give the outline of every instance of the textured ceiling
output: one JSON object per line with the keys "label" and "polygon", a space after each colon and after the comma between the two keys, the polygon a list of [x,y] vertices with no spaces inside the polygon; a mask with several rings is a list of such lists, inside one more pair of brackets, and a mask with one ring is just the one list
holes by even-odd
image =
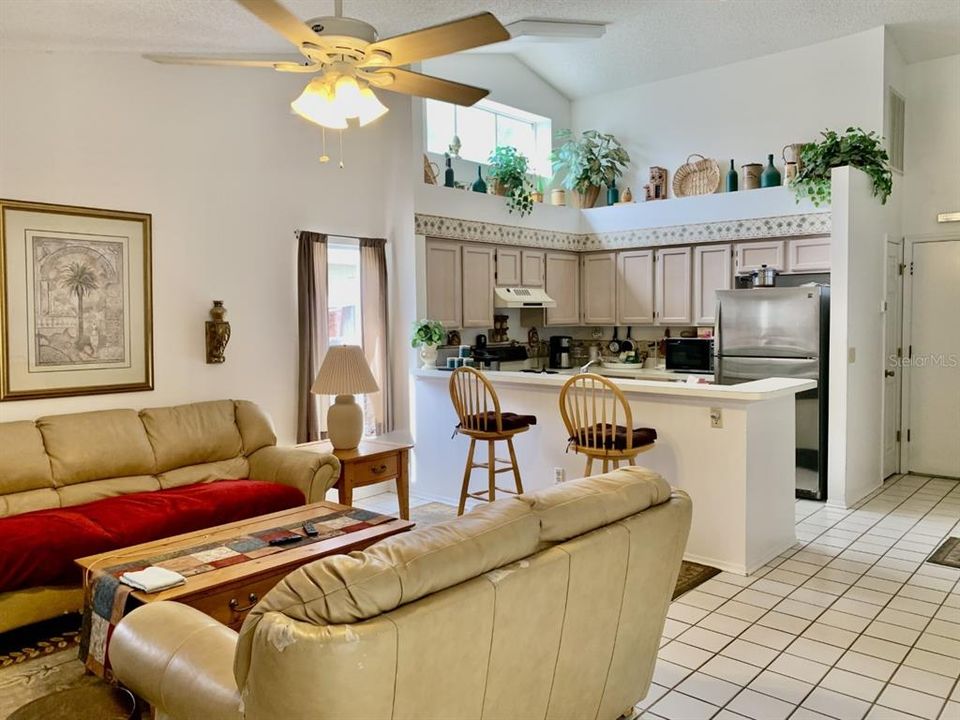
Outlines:
{"label": "textured ceiling", "polygon": [[[538,45],[515,50],[523,61],[567,96],[576,98],[620,87],[666,78],[843,36],[884,24],[892,26],[895,40],[908,63],[960,53],[960,0],[479,0],[344,0],[344,14],[371,22],[384,37],[489,9],[505,24],[525,17],[610,22],[604,38],[586,42]],[[232,0],[0,0],[0,44],[6,47],[127,52],[283,53],[291,47]],[[286,7],[302,18],[333,14],[333,0],[285,0]]]}

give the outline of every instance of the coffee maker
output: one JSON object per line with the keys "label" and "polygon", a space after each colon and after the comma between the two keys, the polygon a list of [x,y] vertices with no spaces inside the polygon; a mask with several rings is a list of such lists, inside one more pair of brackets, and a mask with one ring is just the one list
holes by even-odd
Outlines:
{"label": "coffee maker", "polygon": [[549,367],[552,369],[563,369],[571,367],[571,354],[572,336],[551,336],[549,339]]}

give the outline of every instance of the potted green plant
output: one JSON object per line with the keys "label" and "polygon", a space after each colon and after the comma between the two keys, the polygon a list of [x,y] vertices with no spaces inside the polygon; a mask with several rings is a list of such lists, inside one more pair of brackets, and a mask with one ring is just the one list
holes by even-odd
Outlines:
{"label": "potted green plant", "polygon": [[506,203],[509,212],[518,211],[521,216],[529,214],[533,208],[532,187],[527,174],[529,163],[527,158],[514,147],[510,146],[497,146],[489,157],[490,168],[488,172],[488,178],[493,178],[495,194],[506,196]]}
{"label": "potted green plant", "polygon": [[867,132],[860,128],[848,127],[843,135],[831,130],[822,131],[823,141],[805,144],[800,153],[799,172],[790,182],[798,201],[802,198],[808,198],[817,206],[831,201],[831,171],[833,167],[850,166],[858,168],[871,177],[875,196],[884,204],[892,191],[892,175],[889,165],[889,158],[881,137],[874,132]]}
{"label": "potted green plant", "polygon": [[628,153],[614,136],[593,130],[584,131],[578,138],[569,130],[560,130],[556,137],[564,142],[551,154],[554,173],[564,172],[562,184],[565,189],[574,192],[580,197],[580,208],[593,208],[599,195],[601,186],[605,185],[610,186],[621,176],[630,160]]}
{"label": "potted green plant", "polygon": [[442,344],[446,334],[443,324],[436,320],[422,319],[414,323],[411,339],[411,347],[419,349],[419,356],[424,369],[435,368],[437,355],[437,347]]}

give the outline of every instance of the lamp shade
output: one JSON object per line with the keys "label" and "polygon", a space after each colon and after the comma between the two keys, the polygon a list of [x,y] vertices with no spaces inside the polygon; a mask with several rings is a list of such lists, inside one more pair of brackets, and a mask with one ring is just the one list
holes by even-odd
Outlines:
{"label": "lamp shade", "polygon": [[329,395],[354,394],[362,394],[378,392],[380,388],[372,374],[361,347],[353,345],[329,347],[311,390],[315,394]]}

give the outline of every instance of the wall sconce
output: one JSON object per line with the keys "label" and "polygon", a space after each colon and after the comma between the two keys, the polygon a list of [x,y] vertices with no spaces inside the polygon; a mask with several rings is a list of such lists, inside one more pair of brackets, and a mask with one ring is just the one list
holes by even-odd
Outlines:
{"label": "wall sconce", "polygon": [[224,351],[229,341],[231,333],[230,323],[224,319],[227,311],[221,300],[215,300],[209,312],[211,320],[206,321],[206,363],[211,364],[219,364],[225,361]]}

